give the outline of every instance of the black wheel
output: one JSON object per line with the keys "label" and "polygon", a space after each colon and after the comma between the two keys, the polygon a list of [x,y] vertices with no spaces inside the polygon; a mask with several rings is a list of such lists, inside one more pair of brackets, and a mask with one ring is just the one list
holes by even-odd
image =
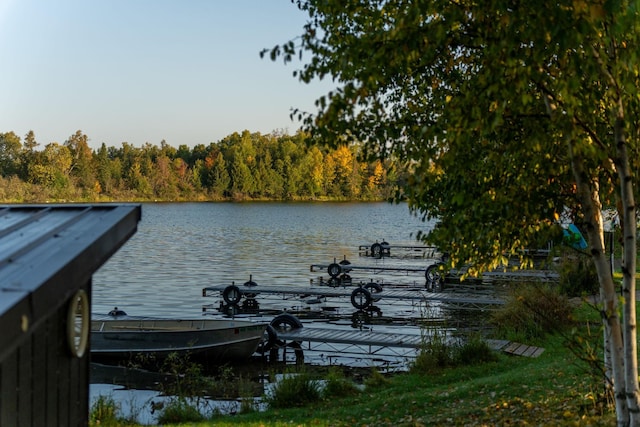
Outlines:
{"label": "black wheel", "polygon": [[292,330],[298,329],[304,327],[301,321],[293,315],[285,313],[277,316],[269,323],[274,328],[276,332],[286,332]]}
{"label": "black wheel", "polygon": [[382,286],[380,284],[371,282],[364,285],[364,289],[368,290],[372,296],[372,300],[375,302],[379,301],[382,298],[378,297],[374,297],[373,295],[382,292],[383,290]]}
{"label": "black wheel", "polygon": [[443,281],[443,275],[441,271],[441,267],[445,264],[441,263],[437,263],[429,266],[425,271],[425,277],[427,282],[430,286],[435,287],[436,285],[440,285]]}
{"label": "black wheel", "polygon": [[257,353],[264,354],[270,350],[278,344],[277,333],[273,326],[267,325],[264,333],[263,338],[259,344],[257,349]]}
{"label": "black wheel", "polygon": [[371,256],[373,257],[380,258],[382,255],[382,247],[380,243],[374,243],[371,247]]}
{"label": "black wheel", "polygon": [[327,273],[333,278],[338,277],[342,272],[342,266],[337,263],[333,263],[328,266]]}
{"label": "black wheel", "polygon": [[229,304],[237,304],[242,297],[242,291],[238,287],[234,285],[230,285],[224,289],[222,296],[225,302]]}
{"label": "black wheel", "polygon": [[354,290],[351,295],[351,299],[352,305],[356,308],[360,310],[367,308],[371,304],[372,298],[371,293],[366,289],[359,287]]}

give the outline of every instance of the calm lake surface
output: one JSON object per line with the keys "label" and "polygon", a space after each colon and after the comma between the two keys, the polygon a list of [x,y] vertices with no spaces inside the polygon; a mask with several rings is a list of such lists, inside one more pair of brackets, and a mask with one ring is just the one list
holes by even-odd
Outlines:
{"label": "calm lake surface", "polygon": [[[327,273],[310,271],[310,264],[327,264],[345,257],[354,264],[392,262],[359,256],[358,247],[385,240],[394,245],[417,245],[415,237],[419,231],[426,232],[430,226],[411,214],[406,204],[374,203],[182,203],[142,204],[142,216],[137,233],[93,276],[92,310],[94,314],[105,314],[116,305],[131,315],[186,318],[202,316],[202,305],[213,302],[202,298],[202,288],[213,285],[242,284],[251,278],[260,285],[308,285],[311,280]],[[421,272],[401,280],[425,280]],[[426,266],[424,260],[412,261],[415,265]],[[403,260],[393,260],[395,266]],[[370,280],[362,273],[362,280]]]}
{"label": "calm lake surface", "polygon": [[[412,215],[406,204],[371,203],[181,203],[143,204],[141,221],[137,233],[93,276],[92,312],[103,316],[116,306],[131,315],[178,318],[197,318],[205,315],[226,316],[214,309],[203,314],[203,306],[220,304],[220,298],[202,297],[202,288],[215,285],[242,285],[251,278],[257,285],[316,286],[320,277],[328,279],[326,270],[310,270],[312,264],[328,264],[347,258],[354,266],[397,267],[417,268],[415,272],[377,272],[354,270],[350,273],[354,283],[372,281],[423,287],[425,283],[424,270],[433,260],[411,254],[379,259],[359,255],[359,245],[369,247],[377,241],[386,241],[393,245],[417,246],[416,233],[428,231],[431,226]],[[169,397],[138,383],[136,379],[116,380],[109,367],[92,367],[91,402],[101,396],[112,396],[121,406],[125,414],[135,413],[142,424],[156,422],[151,402],[165,402]],[[406,366],[406,357],[380,351],[366,359],[364,354],[348,354],[349,348],[334,346],[316,351],[305,351],[305,363],[400,367]],[[420,328],[406,323],[425,314],[420,307],[406,301],[386,305],[381,301],[380,317],[365,325],[364,329],[383,332],[422,334]],[[305,328],[331,328],[336,330],[354,330],[353,317],[358,314],[347,297],[343,302],[327,301],[313,304],[298,299],[274,301],[278,310],[292,305],[318,311],[335,306],[330,319],[305,320]],[[223,413],[239,409],[239,401],[219,401],[212,399],[207,401]]]}

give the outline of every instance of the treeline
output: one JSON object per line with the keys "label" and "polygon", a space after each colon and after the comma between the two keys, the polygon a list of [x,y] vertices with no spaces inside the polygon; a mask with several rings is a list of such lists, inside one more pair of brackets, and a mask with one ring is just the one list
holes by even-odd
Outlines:
{"label": "treeline", "polygon": [[245,130],[242,134],[235,133],[216,143],[196,145],[193,149],[181,144],[177,149],[163,141],[157,146],[148,143],[138,148],[124,142],[120,148],[108,147],[103,143],[99,149],[93,150],[88,146],[89,137],[79,130],[63,143],[51,142],[41,148],[32,130],[22,139],[13,132],[0,133],[0,201],[14,203],[86,201],[208,201],[237,200],[381,200],[390,197],[399,178],[392,171],[396,168],[390,163],[364,163],[358,160],[358,146],[342,146],[336,149],[309,144],[304,134],[287,135],[251,133]]}

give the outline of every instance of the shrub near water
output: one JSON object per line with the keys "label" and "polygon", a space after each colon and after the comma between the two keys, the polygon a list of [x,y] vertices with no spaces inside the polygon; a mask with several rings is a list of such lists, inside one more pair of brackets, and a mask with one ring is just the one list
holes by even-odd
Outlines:
{"label": "shrub near water", "polygon": [[459,341],[447,342],[443,334],[437,333],[426,339],[420,352],[411,366],[412,373],[432,373],[444,368],[449,367],[464,366],[490,362],[497,360],[497,355],[487,344],[479,334],[473,334]]}
{"label": "shrub near water", "polygon": [[269,395],[265,396],[264,400],[270,408],[285,408],[303,406],[309,403],[319,401],[321,397],[321,388],[319,382],[315,380],[305,371],[300,373],[288,373],[279,381],[275,385]]}
{"label": "shrub near water", "polygon": [[599,282],[595,266],[590,257],[577,254],[570,257],[563,257],[559,267],[560,279],[560,292],[569,297],[577,297],[587,295],[593,295],[599,293]]}
{"label": "shrub near water", "polygon": [[340,397],[353,396],[360,392],[354,383],[345,377],[344,373],[335,367],[332,367],[327,374],[325,386],[322,393],[326,401],[329,400]]}
{"label": "shrub near water", "polygon": [[411,372],[431,373],[453,364],[453,355],[452,346],[446,342],[446,338],[443,333],[436,332],[424,339],[420,352],[411,365]]}
{"label": "shrub near water", "polygon": [[183,397],[178,397],[173,399],[172,399],[164,405],[158,417],[158,421],[161,425],[173,423],[198,422],[206,420],[206,418],[198,409],[196,400]]}
{"label": "shrub near water", "polygon": [[564,330],[572,324],[571,315],[572,309],[566,296],[560,294],[558,290],[548,285],[538,284],[529,284],[515,288],[508,297],[503,307],[493,313],[490,321],[495,327],[497,336],[514,341],[520,341],[529,342],[541,339],[547,334]]}
{"label": "shrub near water", "polygon": [[111,396],[100,395],[93,403],[90,410],[90,425],[115,426],[121,425],[118,414],[120,410],[119,406]]}

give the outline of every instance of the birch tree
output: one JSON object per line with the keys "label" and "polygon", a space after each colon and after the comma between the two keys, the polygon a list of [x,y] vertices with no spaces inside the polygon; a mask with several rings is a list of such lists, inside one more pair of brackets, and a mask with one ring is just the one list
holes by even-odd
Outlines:
{"label": "birch tree", "polygon": [[[303,120],[304,128],[316,139],[335,146],[353,141],[365,142],[368,156],[384,159],[391,156],[403,160],[412,171],[402,193],[414,211],[426,219],[437,218],[438,224],[424,239],[450,250],[452,266],[470,263],[479,271],[506,265],[507,256],[518,254],[556,226],[559,217],[567,213],[586,230],[589,252],[597,270],[600,289],[600,304],[610,361],[609,380],[613,384],[618,425],[640,425],[636,338],[635,287],[636,260],[638,140],[640,131],[638,47],[640,43],[639,2],[634,0],[558,1],[497,0],[479,1],[457,0],[415,1],[395,0],[293,0],[294,4],[309,17],[299,37],[262,52],[274,60],[304,59],[293,75],[305,83],[318,79],[333,79],[337,89],[316,100],[317,112],[293,110],[292,116]],[[604,243],[602,211],[606,206],[617,209],[623,234],[622,299],[618,298]]]}

